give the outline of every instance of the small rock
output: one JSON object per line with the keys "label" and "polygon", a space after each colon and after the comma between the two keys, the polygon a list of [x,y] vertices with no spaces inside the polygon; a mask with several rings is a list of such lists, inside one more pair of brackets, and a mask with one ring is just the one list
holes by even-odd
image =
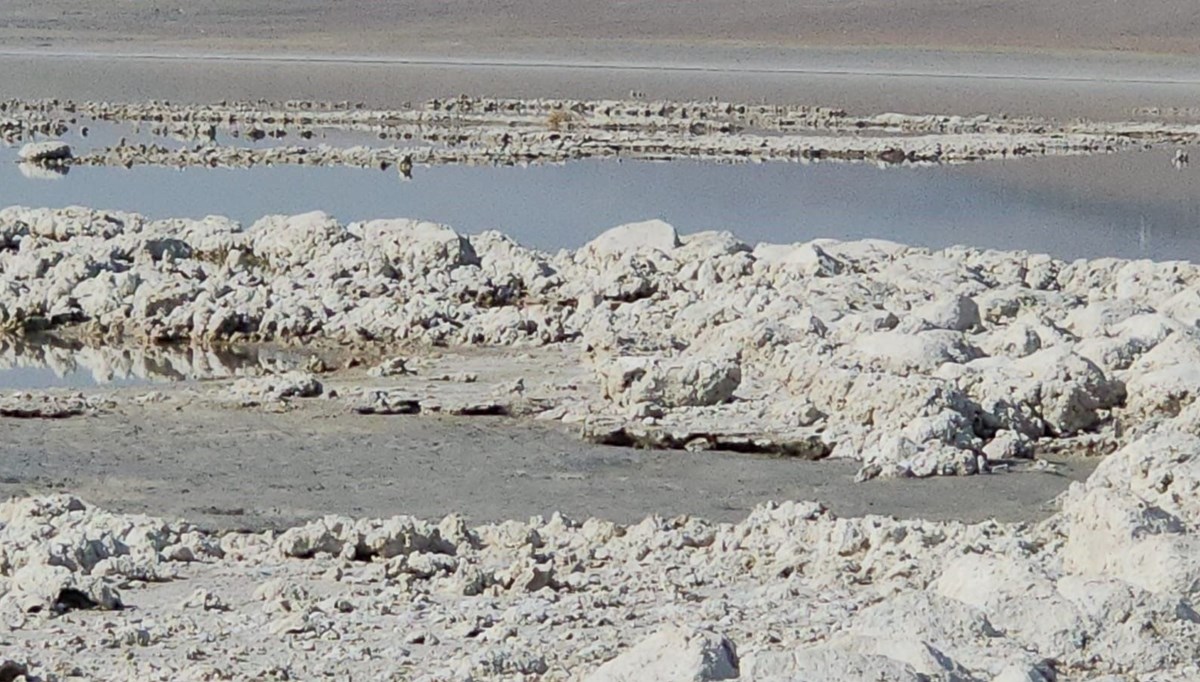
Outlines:
{"label": "small rock", "polygon": [[609,229],[580,249],[580,255],[604,257],[614,257],[634,252],[645,251],[656,251],[668,253],[678,247],[681,243],[675,228],[669,224],[660,220],[652,220],[643,222],[631,223]]}
{"label": "small rock", "polygon": [[635,682],[654,679],[658,682],[699,682],[739,678],[738,656],[734,644],[726,638],[710,631],[679,627],[667,627],[657,632],[602,666],[586,678],[587,682]]}
{"label": "small rock", "polygon": [[368,370],[368,374],[373,377],[383,377],[413,375],[417,373],[406,365],[410,361],[403,357],[393,357]]}
{"label": "small rock", "polygon": [[28,668],[25,664],[9,659],[5,658],[0,660],[0,682],[13,682],[28,675],[29,673]]}
{"label": "small rock", "polygon": [[61,141],[30,142],[20,149],[18,156],[21,161],[43,164],[71,159],[73,155],[70,145]]}

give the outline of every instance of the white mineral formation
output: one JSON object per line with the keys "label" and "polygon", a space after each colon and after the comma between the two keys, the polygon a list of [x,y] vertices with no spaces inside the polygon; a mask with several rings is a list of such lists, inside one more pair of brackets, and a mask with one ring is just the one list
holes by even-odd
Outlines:
{"label": "white mineral formation", "polygon": [[599,363],[598,370],[604,397],[620,404],[649,403],[664,408],[718,405],[731,399],[741,380],[740,364],[734,358],[709,359],[701,358],[683,358],[668,360],[652,357],[633,357],[623,356]]}
{"label": "white mineral formation", "polygon": [[714,633],[669,626],[650,636],[616,658],[600,667],[597,671],[587,678],[587,682],[633,682],[650,679],[666,682],[703,682],[736,679],[739,675],[737,654],[734,645],[727,639]]}
{"label": "white mineral formation", "polygon": [[18,157],[21,161],[35,163],[44,163],[62,161],[72,158],[72,149],[67,143],[59,141],[29,142],[22,146],[18,153]]}
{"label": "white mineral formation", "polygon": [[323,385],[307,372],[292,371],[281,374],[258,377],[249,377],[236,380],[223,394],[232,400],[246,406],[257,405],[266,402],[279,402],[294,398],[309,398],[319,396],[323,391]]}
{"label": "white mineral formation", "polygon": [[[876,240],[751,246],[722,231],[680,236],[661,220],[615,227],[574,252],[548,254],[522,247],[497,232],[465,237],[444,226],[412,220],[383,220],[343,225],[321,213],[266,217],[247,229],[224,218],[152,221],[140,216],[76,208],[59,210],[11,208],[0,210],[0,328],[15,332],[46,329],[165,342],[319,341],[382,345],[573,348],[590,372],[551,399],[527,397],[520,412],[546,410],[600,441],[687,448],[730,447],[806,457],[846,457],[863,462],[862,477],[979,473],[1048,449],[1068,450],[1081,438],[1108,452],[1164,416],[1179,414],[1200,394],[1199,267],[1188,264],[1106,259],[1065,263],[1044,256],[958,248],[935,251]],[[240,386],[233,398],[247,402],[273,401],[317,392],[277,386]],[[403,382],[403,367],[386,365],[375,373]],[[454,404],[492,404],[491,398],[458,396]]]}
{"label": "white mineral formation", "polygon": [[22,162],[18,164],[18,170],[24,178],[35,180],[40,180],[57,181],[62,179],[66,174],[69,168],[65,166],[51,165],[43,165],[37,162]]}

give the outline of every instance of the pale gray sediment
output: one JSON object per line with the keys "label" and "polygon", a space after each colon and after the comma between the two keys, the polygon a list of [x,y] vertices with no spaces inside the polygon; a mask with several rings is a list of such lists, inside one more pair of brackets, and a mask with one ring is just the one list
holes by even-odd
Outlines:
{"label": "pale gray sediment", "polygon": [[[1193,78],[1196,68],[1185,60],[1137,55],[981,53],[919,50],[807,49],[785,54],[772,49],[756,58],[736,48],[716,49],[711,45],[677,56],[654,46],[627,44],[597,59],[611,63],[607,68],[580,68],[579,43],[572,41],[539,67],[521,66],[529,55],[514,55],[510,43],[498,55],[473,61],[456,48],[456,59],[411,60],[363,59],[331,60],[219,54],[210,59],[177,46],[162,45],[157,54],[40,51],[0,54],[7,78],[0,84],[0,97],[112,100],[156,99],[199,105],[221,100],[295,99],[363,102],[376,109],[397,108],[405,103],[469,92],[493,97],[614,99],[627,97],[633,90],[657,99],[789,102],[825,102],[857,113],[941,111],[966,115],[993,113],[1121,120],[1142,115],[1138,109],[1180,110],[1195,106],[1198,88]],[[241,48],[247,51],[263,45],[257,38]],[[748,69],[725,68],[738,61]],[[388,45],[395,47],[394,32],[389,32]]]}
{"label": "pale gray sediment", "polygon": [[[0,447],[0,498],[67,491],[111,511],[181,518],[208,528],[227,530],[285,528],[333,513],[355,516],[390,516],[401,512],[431,519],[458,512],[474,522],[496,522],[558,511],[579,518],[595,516],[633,524],[649,515],[693,515],[716,521],[740,521],[756,505],[772,499],[823,499],[840,516],[877,514],[942,521],[1040,521],[1054,512],[1053,498],[1094,469],[1094,463],[1074,458],[1041,470],[1035,467],[1003,476],[855,482],[853,462],[807,462],[725,452],[684,453],[586,444],[562,426],[501,417],[429,415],[362,417],[349,412],[340,400],[293,399],[290,410],[270,402],[255,410],[211,399],[213,387],[156,386],[54,392],[53,409],[83,417],[50,421],[10,418],[2,420],[8,437]],[[355,384],[358,380],[339,380],[323,375],[325,393]],[[30,393],[26,409],[46,410],[45,391]],[[494,376],[484,372],[478,390],[484,393]],[[415,393],[420,376],[406,382]],[[464,359],[447,356],[447,366]]]}

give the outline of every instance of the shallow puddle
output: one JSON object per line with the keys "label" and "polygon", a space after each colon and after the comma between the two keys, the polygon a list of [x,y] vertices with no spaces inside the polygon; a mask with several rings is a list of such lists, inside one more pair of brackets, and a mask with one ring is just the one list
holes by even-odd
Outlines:
{"label": "shallow puddle", "polygon": [[296,353],[256,348],[220,349],[189,347],[134,347],[92,346],[45,338],[36,339],[0,338],[0,390],[32,390],[52,388],[80,388],[103,386],[112,388],[173,382],[228,378],[243,375],[255,375],[267,370],[292,369],[302,361]]}
{"label": "shallow puddle", "polygon": [[[724,228],[749,241],[790,242],[823,237],[849,239],[874,237],[933,247],[964,244],[978,247],[1043,252],[1065,259],[1109,256],[1200,261],[1200,167],[1173,167],[1173,149],[1161,148],[1102,156],[1032,158],[952,166],[879,168],[868,164],[820,163],[725,164],[683,161],[666,163],[596,160],[528,167],[418,167],[409,181],[393,170],[294,166],[230,169],[141,167],[123,168],[76,167],[64,176],[45,170],[26,176],[15,162],[16,147],[0,147],[0,205],[60,206],[75,205],[139,212],[155,218],[225,215],[248,224],[263,215],[323,210],[345,221],[386,217],[422,218],[448,224],[467,234],[496,228],[531,246],[546,249],[575,248],[606,228],[625,222],[661,217],[685,233]],[[97,139],[118,136],[122,126],[110,125],[92,133],[82,149],[100,145]]]}

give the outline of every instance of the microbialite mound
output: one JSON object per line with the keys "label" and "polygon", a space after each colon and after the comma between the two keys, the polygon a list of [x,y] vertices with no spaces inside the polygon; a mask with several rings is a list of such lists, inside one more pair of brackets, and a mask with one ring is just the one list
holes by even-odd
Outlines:
{"label": "microbialite mound", "polygon": [[[266,217],[247,229],[224,218],[152,221],[140,216],[75,208],[60,210],[11,208],[0,211],[0,321],[13,334],[47,330],[159,343],[324,342],[520,348],[554,345],[575,349],[590,378],[558,386],[552,399],[528,401],[524,411],[583,425],[587,436],[602,442],[633,442],[662,447],[752,449],[808,458],[851,457],[863,462],[862,477],[977,473],[1045,449],[1107,451],[1189,406],[1200,383],[1198,268],[1190,264],[1104,259],[1066,263],[1042,255],[957,248],[935,251],[880,241],[748,245],[725,231],[681,236],[661,221],[620,226],[578,249],[551,254],[527,249],[495,231],[466,237],[445,226],[413,220],[381,220],[344,225],[323,214]],[[526,398],[551,377],[527,377]]]}

